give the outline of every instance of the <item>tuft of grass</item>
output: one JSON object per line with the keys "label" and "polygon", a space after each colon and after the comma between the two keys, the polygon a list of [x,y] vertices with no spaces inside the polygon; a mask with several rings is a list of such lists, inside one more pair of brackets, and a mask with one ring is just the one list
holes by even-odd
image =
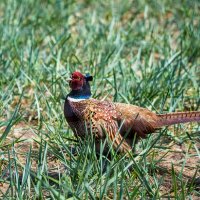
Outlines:
{"label": "tuft of grass", "polygon": [[93,141],[88,140],[79,142],[75,139],[64,118],[63,111],[64,98],[69,91],[67,79],[72,71],[78,70],[84,73],[90,72],[94,77],[92,84],[93,97],[100,99],[106,98],[110,100],[134,104],[149,108],[158,113],[187,110],[199,110],[200,106],[200,66],[200,23],[199,18],[200,4],[198,0],[188,1],[154,1],[138,0],[95,1],[21,0],[1,0],[0,5],[0,130],[0,195],[2,199],[161,199],[165,198],[186,199],[199,199],[199,161],[200,157],[199,148],[199,125],[195,123],[175,126],[168,129],[163,129],[138,143],[135,147],[135,153],[128,156],[118,155],[111,151],[111,159],[107,160],[102,154],[96,156]]}

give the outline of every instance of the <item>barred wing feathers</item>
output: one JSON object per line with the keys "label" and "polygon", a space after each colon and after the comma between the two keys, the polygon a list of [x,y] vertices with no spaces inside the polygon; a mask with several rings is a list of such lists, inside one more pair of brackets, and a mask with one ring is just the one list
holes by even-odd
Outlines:
{"label": "barred wing feathers", "polygon": [[101,101],[93,99],[88,99],[90,100],[86,100],[79,102],[73,102],[73,106],[74,110],[79,118],[84,121],[89,132],[92,128],[92,132],[95,136],[95,139],[106,139],[106,137],[108,137],[116,150],[118,147],[121,152],[126,151],[131,149],[127,142],[123,138],[119,131],[121,131],[119,129],[117,120],[121,114],[121,113],[116,110],[116,106],[112,102],[106,101]]}

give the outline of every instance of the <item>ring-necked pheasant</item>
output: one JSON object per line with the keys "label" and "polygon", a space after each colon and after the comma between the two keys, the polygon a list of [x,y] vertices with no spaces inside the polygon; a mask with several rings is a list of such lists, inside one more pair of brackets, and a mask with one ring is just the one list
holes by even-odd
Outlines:
{"label": "ring-necked pheasant", "polygon": [[100,148],[100,141],[104,142],[106,138],[109,138],[112,143],[113,147],[121,152],[125,152],[131,150],[133,141],[136,133],[136,138],[145,138],[147,134],[152,133],[163,126],[166,126],[181,123],[197,121],[200,121],[200,111],[188,112],[180,112],[165,114],[157,114],[145,108],[139,107],[134,105],[130,105],[122,103],[116,103],[108,101],[104,101],[98,100],[91,98],[91,92],[90,88],[89,81],[92,81],[93,77],[89,75],[84,76],[79,72],[73,72],[69,83],[71,91],[67,96],[65,101],[64,110],[64,114],[69,125],[72,129],[75,135],[79,137],[84,138],[91,131],[94,136],[97,150]]}

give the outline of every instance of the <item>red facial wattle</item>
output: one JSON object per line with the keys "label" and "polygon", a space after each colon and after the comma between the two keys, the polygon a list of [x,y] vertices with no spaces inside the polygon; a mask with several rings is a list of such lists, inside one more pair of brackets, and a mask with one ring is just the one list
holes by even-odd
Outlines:
{"label": "red facial wattle", "polygon": [[78,80],[71,80],[69,83],[70,86],[72,90],[78,90],[82,88],[83,84],[83,79],[82,81]]}
{"label": "red facial wattle", "polygon": [[71,77],[71,79],[69,83],[70,86],[72,90],[77,90],[81,89],[84,83],[84,76],[79,72],[74,72]]}

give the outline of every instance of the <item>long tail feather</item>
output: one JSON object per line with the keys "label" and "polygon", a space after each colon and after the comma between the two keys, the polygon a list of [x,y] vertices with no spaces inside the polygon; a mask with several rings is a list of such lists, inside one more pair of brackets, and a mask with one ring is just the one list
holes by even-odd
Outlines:
{"label": "long tail feather", "polygon": [[165,114],[161,114],[157,115],[160,119],[160,126],[166,126],[175,124],[191,122],[200,122],[200,111],[195,111],[191,112],[178,112]]}

